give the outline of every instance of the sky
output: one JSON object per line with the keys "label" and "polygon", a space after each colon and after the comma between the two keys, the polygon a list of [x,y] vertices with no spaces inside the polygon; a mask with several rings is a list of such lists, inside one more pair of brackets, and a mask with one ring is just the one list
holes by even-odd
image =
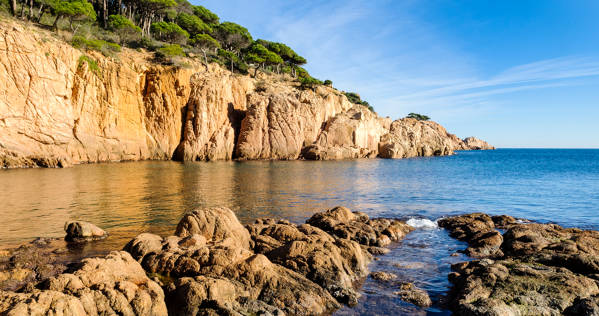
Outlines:
{"label": "sky", "polygon": [[308,60],[306,68],[313,76],[322,80],[330,79],[337,89],[357,92],[372,105],[380,115],[398,119],[412,112],[426,114],[460,137],[476,136],[502,148],[524,147],[557,148],[599,148],[599,0],[515,0],[511,1],[385,0],[191,0],[193,4],[205,6],[220,16],[222,21],[232,21],[247,27],[254,37],[286,43]]}

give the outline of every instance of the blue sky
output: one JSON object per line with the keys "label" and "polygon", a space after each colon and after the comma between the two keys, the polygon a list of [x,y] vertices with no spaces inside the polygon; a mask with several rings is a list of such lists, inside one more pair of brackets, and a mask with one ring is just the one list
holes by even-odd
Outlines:
{"label": "blue sky", "polygon": [[337,89],[357,92],[374,106],[379,115],[400,118],[411,112],[426,114],[460,137],[477,136],[499,147],[584,147],[599,148],[599,0],[448,1],[348,0],[344,1],[306,0],[207,0],[190,2],[203,5],[218,14],[222,21],[232,21],[247,27],[254,37],[284,42],[308,59],[306,67],[318,79],[331,79]]}

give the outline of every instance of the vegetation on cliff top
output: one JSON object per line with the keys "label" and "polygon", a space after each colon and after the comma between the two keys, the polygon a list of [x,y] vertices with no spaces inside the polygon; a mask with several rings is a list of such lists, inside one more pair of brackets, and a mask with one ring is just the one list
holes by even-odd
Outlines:
{"label": "vegetation on cliff top", "polygon": [[[156,60],[164,63],[179,64],[178,58],[182,56],[202,58],[206,64],[213,62],[218,63],[234,72],[248,73],[253,68],[255,76],[259,71],[291,74],[299,83],[301,88],[313,88],[323,82],[311,76],[302,66],[308,61],[286,44],[260,39],[254,39],[247,28],[232,22],[221,22],[219,16],[204,7],[193,5],[188,0],[0,0],[0,10],[8,10],[13,16],[36,23],[43,27],[51,28],[60,34],[69,33],[65,36],[77,48],[101,51],[105,55],[112,56],[120,50],[120,45],[138,49],[142,48],[156,52]],[[367,102],[349,96],[354,94],[347,94],[351,102],[373,109]],[[329,79],[323,84],[333,86]]]}
{"label": "vegetation on cliff top", "polygon": [[421,121],[427,121],[431,118],[425,115],[414,113],[410,113],[405,117],[408,118],[412,118]]}

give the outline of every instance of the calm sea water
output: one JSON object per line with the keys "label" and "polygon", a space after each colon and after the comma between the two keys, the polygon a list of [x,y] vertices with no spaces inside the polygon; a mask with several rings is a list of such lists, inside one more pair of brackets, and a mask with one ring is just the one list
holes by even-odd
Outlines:
{"label": "calm sea water", "polygon": [[[88,246],[93,251],[120,248],[138,233],[148,231],[164,235],[171,234],[183,213],[196,207],[225,206],[234,210],[242,221],[247,223],[258,217],[286,218],[301,223],[314,212],[341,205],[376,216],[436,219],[442,216],[478,211],[494,214],[506,214],[538,221],[599,230],[599,150],[507,149],[493,151],[459,152],[456,156],[397,160],[363,160],[328,162],[295,161],[183,163],[169,162],[144,162],[86,165],[65,169],[6,170],[0,172],[0,247],[16,244],[37,237],[63,236],[63,225],[66,220],[80,219],[92,222],[109,231],[112,236],[105,241]],[[419,229],[373,265],[374,269],[391,271],[429,291],[437,304],[447,288],[446,274],[450,263],[466,258],[448,256],[464,245],[449,238],[442,229]],[[341,310],[339,314],[374,314],[389,310],[410,313],[448,313],[438,306],[425,311],[399,301],[390,291],[367,279],[364,289],[366,294],[358,308]]]}

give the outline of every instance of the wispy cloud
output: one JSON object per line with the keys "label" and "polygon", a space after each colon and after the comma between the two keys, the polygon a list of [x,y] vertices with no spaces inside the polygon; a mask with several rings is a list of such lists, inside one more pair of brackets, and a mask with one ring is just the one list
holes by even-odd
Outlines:
{"label": "wispy cloud", "polygon": [[[202,0],[203,4],[220,12],[227,12],[227,18],[247,26],[258,37],[285,42],[308,59],[307,69],[319,79],[331,79],[338,89],[358,92],[375,107],[379,114],[396,118],[414,111],[423,112],[442,122],[453,122],[452,130],[486,116],[500,114],[506,106],[503,102],[513,95],[520,95],[527,91],[570,89],[574,86],[599,81],[599,55],[568,55],[556,58],[534,58],[535,54],[529,54],[528,59],[520,58],[520,64],[512,62],[507,58],[494,62],[475,49],[466,49],[462,42],[469,40],[455,37],[457,33],[447,32],[453,21],[439,24],[427,14],[430,5],[423,1],[367,0],[315,0],[311,1],[289,0],[283,1],[257,0],[250,2],[243,0]],[[479,27],[486,21],[473,21],[471,28]],[[559,56],[559,51],[554,51],[544,56]],[[463,116],[468,116],[473,121],[464,121]]]}

